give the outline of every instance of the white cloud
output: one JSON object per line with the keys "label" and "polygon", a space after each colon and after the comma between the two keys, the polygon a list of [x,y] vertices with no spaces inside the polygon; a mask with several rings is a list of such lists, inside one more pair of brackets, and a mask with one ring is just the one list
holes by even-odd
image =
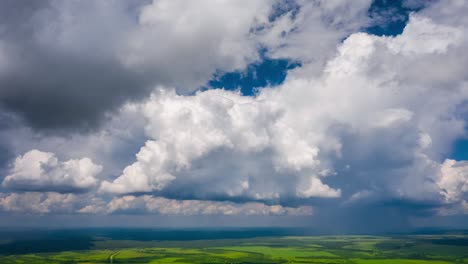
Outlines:
{"label": "white cloud", "polygon": [[403,109],[399,108],[401,109],[387,109],[376,114],[375,116],[374,125],[377,127],[386,128],[406,122],[410,121],[413,115],[413,113],[412,112],[407,110],[408,109]]}
{"label": "white cloud", "polygon": [[[268,205],[261,203],[253,202],[238,204],[230,202],[205,201],[195,200],[180,200],[168,199],[160,197],[154,197],[147,195],[138,197],[134,196],[125,196],[112,199],[106,206],[101,208],[105,213],[117,213],[134,212],[134,211],[167,215],[312,215],[313,210],[311,206],[289,207],[284,207],[280,205]],[[86,208],[80,212],[87,212]]]}
{"label": "white cloud", "polygon": [[[262,90],[256,98],[241,97],[236,92],[220,91],[204,91],[192,96],[181,96],[174,93],[158,91],[140,108],[147,121],[146,132],[149,139],[136,156],[136,162],[126,168],[122,174],[112,182],[106,181],[101,186],[101,191],[118,193],[153,192],[161,194],[182,193],[188,198],[227,197],[260,200],[300,199],[314,197],[339,197],[345,192],[350,195],[364,189],[371,191],[379,190],[379,196],[419,201],[424,200],[436,201],[441,198],[434,180],[441,166],[436,162],[456,138],[463,135],[465,121],[455,117],[456,106],[468,98],[467,86],[458,75],[437,73],[427,76],[412,70],[426,61],[435,59],[456,71],[467,63],[462,56],[458,56],[467,44],[461,33],[464,28],[438,24],[427,17],[413,14],[402,35],[395,37],[378,37],[363,33],[353,34],[341,44],[335,57],[328,61],[321,76],[291,74],[279,88]],[[340,172],[340,164],[350,165],[346,172]],[[449,62],[446,58],[457,59]]]}
{"label": "white cloud", "polygon": [[89,158],[76,159],[72,159],[62,162],[57,159],[54,153],[44,152],[37,150],[32,150],[16,158],[12,167],[8,175],[3,180],[2,186],[6,188],[15,190],[38,191],[78,192],[88,190],[96,185],[98,181],[96,177],[101,171],[102,167],[93,163]]}
{"label": "white cloud", "polygon": [[131,69],[160,73],[161,79],[172,77],[169,83],[173,83],[181,90],[193,90],[206,83],[216,70],[223,71],[242,70],[247,64],[258,60],[258,43],[255,37],[254,29],[267,22],[274,1],[258,0],[241,2],[231,0],[211,1],[159,0],[147,5],[142,8],[138,18],[139,23],[136,29],[128,33],[126,40],[119,51],[120,61]]}
{"label": "white cloud", "polygon": [[454,160],[448,159],[441,165],[441,173],[439,174],[436,182],[440,189],[443,196],[447,202],[458,202],[462,201],[467,202],[466,200],[468,193],[468,161],[458,162]]}
{"label": "white cloud", "polygon": [[433,23],[429,18],[421,17],[417,17],[413,15],[405,29],[405,37],[397,37],[388,42],[387,45],[390,51],[396,54],[401,54],[408,56],[419,54],[436,53],[445,53],[450,45],[456,45],[461,41],[463,32],[460,29]]}
{"label": "white cloud", "polygon": [[352,203],[357,202],[363,199],[366,199],[376,194],[372,191],[366,190],[361,190],[363,191],[359,191],[351,195],[348,200],[345,201],[344,204],[348,204]]}
{"label": "white cloud", "polygon": [[74,194],[63,194],[51,192],[42,193],[38,192],[26,192],[24,193],[20,193],[0,194],[0,208],[4,211],[23,213],[41,213],[41,214],[62,212],[61,213],[74,213],[73,205],[79,202],[79,197]]}
{"label": "white cloud", "polygon": [[299,189],[297,195],[300,197],[319,197],[328,198],[326,197],[336,198],[341,196],[341,191],[339,190],[335,190],[324,184],[318,179],[316,178],[312,178],[308,187],[306,187],[308,188],[303,190]]}
{"label": "white cloud", "polygon": [[[294,195],[301,181],[307,183],[311,179],[327,176],[327,171],[322,168],[317,160],[318,151],[317,147],[309,144],[283,121],[283,113],[278,109],[275,102],[261,98],[246,98],[232,92],[214,90],[187,97],[165,92],[154,95],[142,108],[142,112],[148,120],[147,133],[152,139],[147,142],[137,155],[137,162],[125,169],[122,175],[113,182],[103,182],[100,190],[119,193],[161,191],[176,181],[183,185],[196,180],[202,190],[191,190],[196,197],[195,191],[232,197],[246,196],[252,199],[270,199],[277,198],[281,195]],[[326,197],[337,197],[340,193],[321,183],[322,189],[314,191],[315,195]],[[212,159],[214,163],[218,156],[222,166],[209,165],[210,161],[204,159],[217,151],[221,153]],[[219,189],[212,189],[207,182],[215,183]],[[312,191],[305,192],[300,196],[309,197]],[[248,158],[256,162],[252,164],[247,163]],[[225,160],[228,156],[232,157],[229,161]],[[226,182],[227,175],[232,177]],[[196,173],[197,168],[202,169]]]}
{"label": "white cloud", "polygon": [[371,4],[371,0],[346,1],[340,0],[328,1],[330,0],[315,0],[311,1],[303,0],[297,1],[298,9],[294,9],[278,18],[273,23],[269,25],[260,39],[265,46],[268,47],[268,54],[275,58],[289,58],[304,62],[307,66],[309,73],[312,68],[317,67],[320,69],[325,60],[331,56],[339,43],[350,34],[357,31],[369,22],[367,11]]}

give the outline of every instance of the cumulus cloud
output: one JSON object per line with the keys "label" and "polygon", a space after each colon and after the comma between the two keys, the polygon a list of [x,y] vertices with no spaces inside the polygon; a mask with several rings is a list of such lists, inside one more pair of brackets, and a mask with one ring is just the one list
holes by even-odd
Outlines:
{"label": "cumulus cloud", "polygon": [[[199,195],[234,197],[248,197],[252,199],[276,199],[282,196],[294,196],[297,191],[304,197],[317,196],[339,197],[339,191],[330,188],[316,179],[331,174],[317,162],[318,148],[309,144],[283,122],[283,114],[274,101],[261,98],[246,98],[232,92],[212,90],[189,97],[163,92],[152,97],[150,101],[142,106],[142,113],[148,118],[147,133],[153,140],[148,141],[137,155],[137,162],[125,169],[122,175],[112,183],[104,181],[100,189],[107,192],[124,193],[161,191],[172,186],[177,189],[181,185],[197,184],[200,188],[185,191],[189,197],[204,198]],[[315,191],[299,189],[308,185],[319,187]],[[219,162],[220,166],[208,165],[214,162]]]}
{"label": "cumulus cloud", "polygon": [[468,161],[457,162],[457,161],[448,159],[442,164],[441,168],[441,172],[438,176],[437,180],[437,184],[441,190],[442,194],[447,202],[458,202],[463,201],[466,205],[468,196]]}
{"label": "cumulus cloud", "polygon": [[151,213],[165,215],[294,215],[298,216],[302,215],[311,215],[313,211],[311,206],[301,206],[296,208],[290,207],[284,207],[280,205],[266,205],[262,203],[255,202],[238,204],[230,202],[202,201],[198,200],[179,200],[169,199],[147,195],[137,197],[130,195],[112,199],[108,204],[102,205],[90,205],[79,210],[80,213]]}
{"label": "cumulus cloud", "polygon": [[51,213],[73,213],[74,209],[73,206],[79,202],[79,198],[74,194],[63,194],[51,192],[42,193],[38,192],[25,192],[27,193],[22,193],[0,194],[0,209],[4,211],[20,213],[38,213],[42,214]]}
{"label": "cumulus cloud", "polygon": [[96,177],[101,171],[102,167],[93,163],[89,158],[75,159],[71,159],[67,161],[59,161],[54,153],[44,152],[37,150],[32,150],[16,158],[12,167],[9,173],[2,182],[2,186],[9,189],[19,191],[46,191],[69,192],[81,192],[86,191],[95,186],[98,181]]}
{"label": "cumulus cloud", "polygon": [[[212,199],[288,201],[317,197],[335,198],[344,195],[349,197],[363,190],[379,193],[380,199],[400,199],[418,202],[444,203],[435,180],[442,166],[438,161],[447,153],[453,141],[464,134],[465,120],[456,116],[457,107],[468,98],[466,75],[459,70],[466,66],[466,55],[462,52],[467,45],[463,27],[434,22],[430,17],[413,14],[402,35],[395,37],[380,37],[362,33],[352,34],[339,46],[335,57],[328,61],[321,76],[290,74],[282,86],[272,90],[263,90],[255,97],[241,97],[236,92],[220,91],[204,91],[191,96],[181,96],[165,89],[154,93],[148,101],[141,105],[141,112],[147,120],[146,133],[149,139],[136,156],[136,162],[128,166],[116,180],[102,182],[101,191],[115,193],[155,193],[168,197]],[[444,67],[444,72],[426,66],[426,62],[435,60]]]}

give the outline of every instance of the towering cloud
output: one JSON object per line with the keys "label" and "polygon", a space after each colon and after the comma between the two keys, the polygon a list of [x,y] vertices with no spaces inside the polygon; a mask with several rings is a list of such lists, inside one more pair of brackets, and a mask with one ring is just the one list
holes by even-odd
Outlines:
{"label": "towering cloud", "polygon": [[[453,141],[464,133],[464,120],[457,117],[457,108],[468,96],[467,86],[459,69],[467,64],[461,52],[466,46],[466,40],[463,36],[463,28],[437,24],[428,17],[413,15],[402,35],[395,37],[379,37],[357,32],[345,40],[319,77],[296,76],[293,72],[280,87],[273,90],[263,90],[254,98],[241,97],[236,92],[220,91],[204,91],[192,96],[181,96],[163,90],[155,93],[141,108],[141,113],[147,118],[146,133],[149,139],[136,156],[137,161],[125,169],[120,177],[111,182],[103,182],[100,189],[105,192],[124,193],[156,193],[171,197],[206,199],[216,199],[288,201],[313,197],[337,198],[343,194],[357,198],[362,191],[379,193],[379,199],[401,199],[416,202],[444,203],[439,186],[435,181],[443,170],[439,160]],[[446,67],[446,74],[426,66],[427,61],[437,60]],[[456,56],[460,56],[456,63],[450,60]],[[431,74],[421,75],[425,71]]]}
{"label": "towering cloud", "polygon": [[[382,222],[388,212],[401,217],[399,223],[409,224],[407,216],[455,215],[468,213],[468,164],[450,156],[453,143],[466,136],[468,108],[467,2],[463,1],[401,1],[405,8],[422,9],[411,14],[402,33],[384,37],[366,33],[366,27],[383,23],[387,17],[369,14],[370,0],[254,1],[220,0],[193,1],[171,0],[139,1],[49,1],[25,5],[12,0],[0,3],[0,108],[0,148],[0,165],[4,163],[0,207],[3,211],[47,213],[120,214],[142,213],[184,215],[308,215],[312,218],[348,216],[351,224],[354,216],[376,209]],[[253,96],[242,96],[240,92],[206,87],[212,77],[231,71],[249,71],[248,64],[277,59],[293,62],[298,66],[288,71],[284,82],[274,87],[263,87]],[[407,22],[405,14],[397,19]]]}

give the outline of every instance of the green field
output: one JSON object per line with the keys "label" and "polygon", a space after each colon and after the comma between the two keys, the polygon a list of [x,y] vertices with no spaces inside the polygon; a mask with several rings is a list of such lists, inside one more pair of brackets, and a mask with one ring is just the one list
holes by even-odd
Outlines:
{"label": "green field", "polygon": [[368,264],[380,263],[389,264],[423,264],[468,263],[468,236],[458,235],[451,235],[429,236],[395,236],[391,237],[371,236],[311,236],[269,237],[242,239],[228,239],[185,241],[153,241],[113,240],[99,239],[93,242],[93,249],[85,250],[10,255],[4,254],[0,256],[0,263],[4,264],[11,263],[345,263]]}

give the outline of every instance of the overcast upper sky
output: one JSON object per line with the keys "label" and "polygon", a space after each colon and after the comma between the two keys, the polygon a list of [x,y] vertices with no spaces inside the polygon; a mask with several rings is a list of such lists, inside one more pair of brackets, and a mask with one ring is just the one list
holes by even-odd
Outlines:
{"label": "overcast upper sky", "polygon": [[468,227],[468,128],[468,2],[464,0],[231,0],[31,1],[4,0],[0,2],[0,204],[1,226],[32,225],[66,226],[65,219],[79,219],[69,225],[114,225],[137,226],[174,224],[180,226],[243,225],[298,225],[348,231],[402,230],[425,226]]}

